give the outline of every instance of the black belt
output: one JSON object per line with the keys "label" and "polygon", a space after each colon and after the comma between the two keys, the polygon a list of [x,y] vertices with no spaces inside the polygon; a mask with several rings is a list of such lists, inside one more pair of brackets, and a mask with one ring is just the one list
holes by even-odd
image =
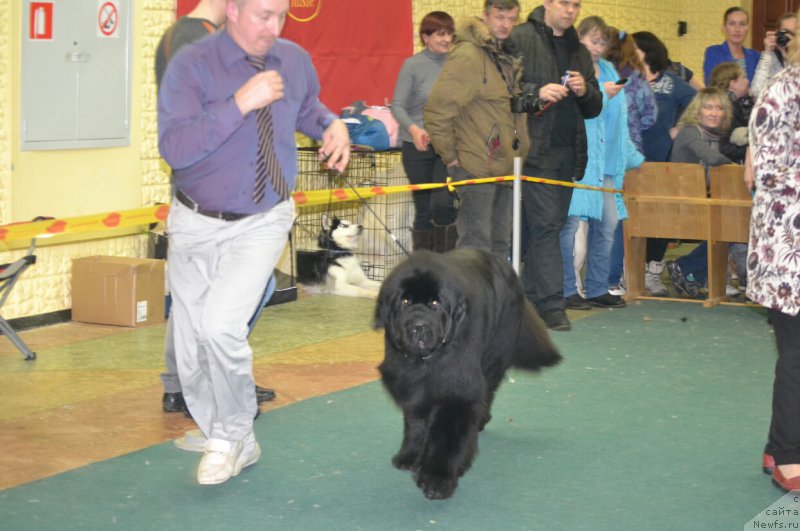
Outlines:
{"label": "black belt", "polygon": [[204,216],[227,221],[236,221],[250,216],[252,214],[246,214],[218,211],[212,211],[199,208],[198,204],[181,190],[176,188],[176,197],[178,201],[193,211]]}

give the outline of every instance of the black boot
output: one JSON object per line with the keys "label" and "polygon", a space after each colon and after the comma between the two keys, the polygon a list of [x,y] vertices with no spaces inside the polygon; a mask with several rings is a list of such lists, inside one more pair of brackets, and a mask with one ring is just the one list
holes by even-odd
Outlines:
{"label": "black boot", "polygon": [[457,233],[456,224],[455,223],[448,225],[434,225],[433,234],[433,250],[436,252],[443,253],[455,248],[457,240]]}
{"label": "black boot", "polygon": [[424,249],[431,250],[433,249],[432,240],[432,233],[431,229],[423,230],[412,229],[412,247],[413,251],[416,251]]}

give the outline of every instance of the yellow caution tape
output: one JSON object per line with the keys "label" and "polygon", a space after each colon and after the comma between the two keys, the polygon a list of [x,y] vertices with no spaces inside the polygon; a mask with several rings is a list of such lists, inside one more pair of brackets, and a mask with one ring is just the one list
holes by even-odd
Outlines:
{"label": "yellow caution tape", "polygon": [[[436,189],[446,187],[453,192],[457,186],[472,185],[492,183],[509,182],[514,180],[514,176],[503,176],[501,177],[478,178],[461,181],[453,181],[448,177],[446,183],[430,183],[414,185],[384,186],[377,186],[349,189],[344,188],[310,191],[296,192],[292,195],[298,208],[322,205],[330,203],[352,201],[360,199],[367,199],[378,196],[404,192]],[[577,183],[534,177],[521,176],[522,181],[589,190],[613,193],[623,193],[622,190],[585,185]]]}
{"label": "yellow caution tape", "polygon": [[[163,204],[149,207],[67,218],[9,224],[0,226],[0,242],[5,242],[103,231],[104,230],[126,228],[166,221],[170,205]],[[298,208],[323,205],[330,203],[351,201],[404,192],[435,189],[445,187],[452,191],[458,186],[514,181],[514,176],[507,176],[454,181],[449,178],[446,183],[430,183],[415,185],[387,186],[376,186],[351,189],[336,189],[294,192],[292,196]],[[521,177],[523,181],[607,192],[622,193],[621,190],[597,187],[568,182],[532,177]]]}

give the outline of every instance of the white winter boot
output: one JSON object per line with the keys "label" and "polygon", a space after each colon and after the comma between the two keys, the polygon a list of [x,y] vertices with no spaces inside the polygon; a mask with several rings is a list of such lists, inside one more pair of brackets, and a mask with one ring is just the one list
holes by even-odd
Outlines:
{"label": "white winter boot", "polygon": [[651,261],[646,265],[645,280],[645,289],[651,293],[651,296],[658,297],[664,297],[669,294],[668,290],[664,284],[661,277],[665,266],[663,261]]}

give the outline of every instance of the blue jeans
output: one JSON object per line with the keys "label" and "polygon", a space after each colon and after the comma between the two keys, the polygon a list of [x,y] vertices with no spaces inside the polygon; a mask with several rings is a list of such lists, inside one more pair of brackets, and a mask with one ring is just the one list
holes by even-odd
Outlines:
{"label": "blue jeans", "polygon": [[[702,285],[706,283],[708,270],[708,257],[707,242],[702,242],[688,254],[677,259],[676,261],[680,267],[682,272],[685,276],[692,274],[694,280]],[[741,243],[732,243],[729,247],[729,257],[733,258],[736,265],[736,270],[741,285],[746,285],[747,279],[746,261],[747,251],[747,244]]]}
{"label": "blue jeans", "polygon": [[707,242],[703,241],[698,244],[691,252],[677,259],[676,261],[685,277],[691,274],[694,280],[701,285],[706,284],[708,269],[708,255]]}
{"label": "blue jeans", "polygon": [[[610,193],[603,193],[603,208],[602,219],[598,220],[592,219],[588,220],[589,228],[588,234],[586,268],[586,279],[584,286],[586,298],[593,298],[601,296],[608,292],[608,282],[611,259],[611,251],[618,220],[614,194]],[[576,232],[581,218],[570,216],[560,234],[561,249],[563,258],[564,296],[568,297],[577,293],[576,282],[572,259]],[[605,175],[603,187],[613,188],[613,178]]]}
{"label": "blue jeans", "polygon": [[624,253],[623,222],[619,222],[615,231],[613,245],[612,244],[610,269],[608,281],[609,287],[614,286],[619,286],[622,279],[624,268]]}

